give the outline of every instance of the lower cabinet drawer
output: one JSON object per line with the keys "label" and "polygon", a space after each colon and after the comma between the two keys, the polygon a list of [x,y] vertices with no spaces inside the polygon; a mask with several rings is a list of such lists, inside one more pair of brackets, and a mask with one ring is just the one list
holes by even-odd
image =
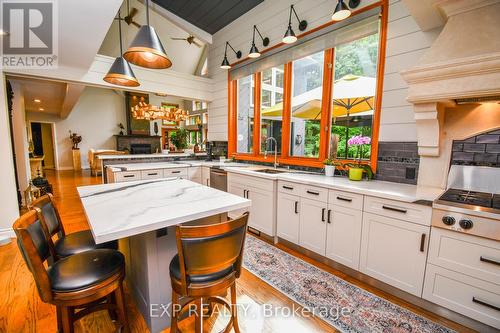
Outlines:
{"label": "lower cabinet drawer", "polygon": [[161,169],[156,169],[152,170],[145,170],[141,171],[141,178],[142,180],[155,179],[162,178],[163,176],[163,170]]}
{"label": "lower cabinet drawer", "polygon": [[187,169],[185,168],[172,168],[168,169],[164,169],[163,172],[163,177],[167,178],[168,177],[173,177],[186,178],[187,180],[188,176]]}
{"label": "lower cabinet drawer", "polygon": [[432,207],[416,204],[385,199],[369,196],[365,196],[364,201],[364,211],[371,213],[415,223],[418,224],[430,226],[431,224]]}
{"label": "lower cabinet drawer", "polygon": [[118,172],[114,174],[115,176],[115,182],[125,182],[130,181],[141,180],[141,172],[139,171],[126,171],[122,172]]}
{"label": "lower cabinet drawer", "polygon": [[457,312],[491,326],[500,329],[500,286],[437,266],[428,263],[427,267],[423,294],[423,298],[427,300]]}

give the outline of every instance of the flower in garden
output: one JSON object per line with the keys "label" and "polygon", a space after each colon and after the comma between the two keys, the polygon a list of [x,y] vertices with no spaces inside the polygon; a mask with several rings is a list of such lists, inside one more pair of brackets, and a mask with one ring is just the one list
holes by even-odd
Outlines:
{"label": "flower in garden", "polygon": [[359,145],[370,144],[371,142],[371,138],[367,136],[363,136],[359,135],[360,136],[355,136],[351,137],[348,141],[348,145],[350,146],[355,145]]}

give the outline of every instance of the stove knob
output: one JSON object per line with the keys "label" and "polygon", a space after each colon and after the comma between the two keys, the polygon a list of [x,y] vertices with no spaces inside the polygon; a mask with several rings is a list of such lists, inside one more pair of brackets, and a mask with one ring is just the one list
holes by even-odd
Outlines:
{"label": "stove knob", "polygon": [[451,226],[451,225],[455,224],[456,221],[454,217],[450,216],[443,216],[442,221],[445,225]]}
{"label": "stove knob", "polygon": [[463,219],[459,221],[459,224],[461,228],[466,229],[471,229],[473,226],[473,222],[471,220],[467,219]]}

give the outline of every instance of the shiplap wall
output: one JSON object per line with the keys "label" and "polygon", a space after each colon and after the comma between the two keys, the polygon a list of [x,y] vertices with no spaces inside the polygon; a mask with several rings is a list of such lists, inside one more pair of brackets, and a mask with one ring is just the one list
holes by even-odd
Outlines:
{"label": "shiplap wall", "polygon": [[[271,40],[270,45],[275,45],[280,41],[286,29],[290,4],[294,4],[300,18],[308,21],[308,29],[316,27],[331,20],[334,3],[330,0],[301,0],[297,1],[283,0],[266,0],[218,32],[213,37],[213,43],[210,47],[208,60],[209,76],[214,79],[213,90],[213,100],[209,105],[209,127],[208,140],[213,141],[227,141],[227,114],[228,110],[227,99],[227,71],[219,68],[223,58],[225,42],[229,41],[236,50],[241,50],[244,57],[248,54],[251,43],[253,23],[257,25],[260,31]],[[398,0],[391,0],[389,10],[388,36],[385,67],[384,89],[382,106],[380,141],[417,141],[416,130],[412,106],[406,101],[407,91],[407,86],[398,71],[411,67],[432,43],[438,35],[439,31],[422,32],[402,2]],[[360,6],[366,6],[377,1],[373,0],[363,0]],[[235,55],[229,49],[228,56],[230,62],[235,62]],[[260,41],[256,40],[257,48],[263,49]],[[294,31],[298,33],[297,23],[294,21]]]}

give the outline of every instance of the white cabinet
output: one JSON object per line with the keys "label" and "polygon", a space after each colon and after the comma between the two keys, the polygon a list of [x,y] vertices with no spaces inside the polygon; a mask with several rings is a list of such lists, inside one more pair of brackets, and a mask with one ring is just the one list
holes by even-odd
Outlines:
{"label": "white cabinet", "polygon": [[[252,201],[251,205],[248,226],[273,237],[276,235],[276,181],[262,178],[236,174],[229,172],[227,178],[228,188],[228,192],[237,195],[250,199]],[[233,218],[242,213],[242,211],[234,211],[227,214]]]}
{"label": "white cabinet", "polygon": [[137,180],[141,180],[141,172],[139,171],[121,171],[119,172],[115,172],[114,175],[114,182],[125,182]]}
{"label": "white cabinet", "polygon": [[277,208],[277,236],[278,236],[291,242],[297,244],[299,243],[299,232],[300,214],[299,210],[300,202],[300,197],[281,192],[278,193]]}
{"label": "white cabinet", "polygon": [[305,248],[315,252],[321,255],[325,255],[326,237],[326,232],[327,206],[325,203],[314,200],[303,198],[301,198],[300,207],[300,220],[299,241],[299,245]]}
{"label": "white cabinet", "polygon": [[188,168],[188,179],[194,182],[196,182],[202,184],[202,167],[198,166],[195,166]]}
{"label": "white cabinet", "polygon": [[388,217],[373,214],[364,212],[363,216],[362,235],[360,261],[360,271],[377,279],[420,297],[422,293],[422,288],[425,269],[429,227],[424,226]]}
{"label": "white cabinet", "polygon": [[[362,223],[362,211],[356,209],[346,208],[342,206],[334,205],[329,205],[326,241],[326,257],[356,270],[359,270],[359,263]],[[339,195],[337,191],[335,198]],[[339,197],[344,199],[344,196]]]}
{"label": "white cabinet", "polygon": [[184,179],[187,179],[188,177],[188,168],[166,168],[168,169],[163,169],[163,177],[167,178],[172,177],[176,177]]}
{"label": "white cabinet", "polygon": [[[246,190],[242,184],[232,181],[231,182],[228,178],[227,192],[238,196],[246,198]],[[242,215],[245,211],[249,211],[250,213],[251,207],[250,209],[246,208],[247,209],[241,209],[228,212],[228,216],[233,219],[234,219]]]}
{"label": "white cabinet", "polygon": [[201,169],[201,181],[202,185],[209,186],[210,186],[210,167],[204,166],[202,166]]}
{"label": "white cabinet", "polygon": [[141,179],[143,180],[158,179],[163,177],[163,170],[161,169],[154,169],[152,170],[145,170],[141,171]]}

